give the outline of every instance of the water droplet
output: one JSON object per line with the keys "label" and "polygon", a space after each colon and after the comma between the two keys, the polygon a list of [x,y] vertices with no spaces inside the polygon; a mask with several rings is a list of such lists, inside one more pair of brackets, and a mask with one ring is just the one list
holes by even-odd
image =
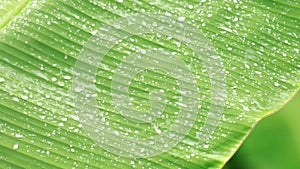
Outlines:
{"label": "water droplet", "polygon": [[24,136],[20,134],[19,134],[14,135],[18,138],[23,138]]}
{"label": "water droplet", "polygon": [[17,97],[13,97],[13,99],[14,101],[19,102],[19,99]]}
{"label": "water droplet", "polygon": [[243,65],[246,67],[244,68],[250,69],[250,66],[247,64]]}
{"label": "water droplet", "polygon": [[58,82],[58,85],[62,87],[65,85],[64,82]]}
{"label": "water droplet", "polygon": [[161,130],[155,125],[153,127],[155,131],[157,134],[161,134]]}
{"label": "water droplet", "polygon": [[144,54],[146,54],[146,50],[142,49],[141,48],[141,53]]}
{"label": "water droplet", "polygon": [[5,80],[5,79],[1,77],[0,80],[0,82],[4,82]]}
{"label": "water droplet", "polygon": [[119,136],[121,134],[117,131],[113,131],[113,134],[117,136]]}
{"label": "water droplet", "polygon": [[57,79],[56,77],[52,77],[51,80],[52,81],[54,82],[58,80]]}
{"label": "water droplet", "polygon": [[277,82],[276,82],[273,84],[277,87],[281,85]]}
{"label": "water droplet", "polygon": [[69,80],[73,77],[67,75],[63,77],[65,78],[63,79]]}
{"label": "water droplet", "polygon": [[79,120],[79,117],[75,115],[71,115],[72,118],[77,121]]}
{"label": "water droplet", "polygon": [[18,144],[14,144],[13,147],[13,149],[18,149],[19,147],[19,145]]}
{"label": "water droplet", "polygon": [[84,88],[80,87],[75,87],[74,90],[76,92],[80,92],[84,90]]}
{"label": "water droplet", "polygon": [[168,12],[166,12],[165,15],[167,16],[171,16],[172,14]]}
{"label": "water droplet", "polygon": [[263,74],[259,71],[253,71],[257,74],[260,75]]}
{"label": "water droplet", "polygon": [[46,118],[46,116],[39,116],[42,120]]}
{"label": "water droplet", "polygon": [[28,96],[24,95],[23,95],[20,97],[24,100],[27,100],[28,98]]}
{"label": "water droplet", "polygon": [[178,21],[182,22],[185,21],[186,17],[180,16],[182,17],[178,17]]}
{"label": "water droplet", "polygon": [[289,41],[287,40],[285,40],[284,43],[289,44]]}

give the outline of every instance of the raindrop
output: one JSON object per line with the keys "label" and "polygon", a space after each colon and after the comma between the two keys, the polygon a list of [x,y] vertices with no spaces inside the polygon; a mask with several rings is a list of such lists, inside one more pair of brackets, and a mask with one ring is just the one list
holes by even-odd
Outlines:
{"label": "raindrop", "polygon": [[13,147],[13,149],[18,149],[19,147],[19,145],[18,144],[14,144]]}
{"label": "raindrop", "polygon": [[113,134],[117,136],[119,136],[121,134],[117,131],[113,131]]}
{"label": "raindrop", "polygon": [[14,135],[18,138],[23,138],[24,136],[20,134],[19,134]]}
{"label": "raindrop", "polygon": [[153,127],[155,131],[157,134],[161,134],[161,130],[155,125]]}
{"label": "raindrop", "polygon": [[182,22],[185,21],[186,17],[180,16],[182,17],[178,17],[178,21]]}
{"label": "raindrop", "polygon": [[65,77],[64,75],[64,79],[69,80],[71,79],[71,76],[66,75]]}
{"label": "raindrop", "polygon": [[52,77],[51,80],[52,81],[54,82],[58,80],[57,79],[56,77]]}
{"label": "raindrop", "polygon": [[84,88],[77,86],[79,87],[75,87],[74,90],[76,92],[80,92],[84,90]]}
{"label": "raindrop", "polygon": [[250,66],[247,64],[243,65],[246,67],[244,68],[250,69]]}
{"label": "raindrop", "polygon": [[38,116],[42,119],[45,119],[47,117],[45,116]]}
{"label": "raindrop", "polygon": [[13,99],[14,101],[19,102],[19,99],[17,97],[13,97]]}
{"label": "raindrop", "polygon": [[28,96],[24,95],[23,95],[20,97],[24,100],[27,100],[28,98]]}
{"label": "raindrop", "polygon": [[142,49],[141,48],[141,53],[144,54],[146,54],[146,50]]}
{"label": "raindrop", "polygon": [[193,5],[188,5],[189,10],[190,9],[193,9]]}

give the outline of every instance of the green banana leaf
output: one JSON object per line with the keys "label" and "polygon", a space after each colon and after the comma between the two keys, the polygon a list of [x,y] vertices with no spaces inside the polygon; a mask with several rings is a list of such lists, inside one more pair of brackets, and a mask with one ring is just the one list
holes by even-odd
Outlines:
{"label": "green banana leaf", "polygon": [[[300,88],[299,26],[300,18],[300,3],[296,0],[239,1],[233,0],[226,1],[192,0],[174,1],[168,0],[144,1],[122,0],[113,1],[99,0],[72,1],[62,0],[12,0],[0,2],[0,126],[0,168],[7,168],[173,168],[199,169],[204,168],[221,168],[237,150],[243,141],[259,120],[279,110]],[[154,49],[162,48],[166,51],[173,53],[188,66],[194,77],[200,102],[196,106],[196,116],[191,119],[192,124],[180,124],[178,129],[183,129],[190,125],[189,132],[184,134],[179,130],[180,140],[166,150],[156,155],[147,157],[133,156],[118,153],[117,148],[108,143],[112,142],[122,144],[125,149],[122,153],[127,153],[134,146],[126,144],[125,136],[144,138],[159,136],[168,130],[180,115],[180,109],[185,106],[177,102],[181,95],[178,91],[180,84],[190,85],[183,76],[179,82],[166,71],[152,70],[137,73],[126,91],[132,100],[133,107],[139,107],[142,112],[158,102],[151,102],[151,91],[163,89],[168,102],[165,106],[161,116],[150,123],[135,123],[135,120],[126,120],[114,102],[111,88],[117,67],[121,64],[124,55],[128,55],[136,49]],[[84,51],[88,49],[90,40],[103,28],[108,27],[114,21],[123,21],[129,16],[151,12],[157,15],[170,15],[182,23],[186,23],[202,33],[208,41],[193,39],[193,43],[205,43],[214,48],[213,53],[218,56],[215,64],[221,72],[222,77],[212,78],[213,71],[207,66],[205,57],[201,60],[187,45],[178,43],[175,38],[153,33],[146,33],[126,38],[106,52],[103,59],[104,65],[97,65],[95,77],[84,79],[80,82],[95,80],[96,104],[91,104],[75,98],[82,98],[83,93],[78,88],[78,70],[85,72],[78,65],[85,64],[92,69],[97,64],[89,63],[89,57],[84,58]],[[86,105],[97,109],[104,113],[100,120],[96,116],[90,117],[89,122],[83,118],[91,112],[77,113]],[[102,123],[113,129],[105,143],[100,139],[103,132],[95,131],[95,126],[101,128]],[[112,32],[110,28],[105,35],[114,36],[123,31]],[[154,57],[158,59],[169,61],[166,57]],[[215,89],[216,84],[221,88],[221,92]],[[145,147],[153,150],[157,150],[157,147]],[[168,71],[173,68],[171,63]],[[204,56],[211,54],[204,52]]]}
{"label": "green banana leaf", "polygon": [[299,91],[296,96],[286,105],[279,111],[275,114],[270,117],[263,120],[258,123],[254,129],[250,134],[234,156],[228,161],[224,168],[232,169],[237,168],[249,169],[253,168],[258,169],[265,169],[300,168],[300,164],[298,162],[300,159],[300,134],[298,131],[300,125],[298,121],[300,118],[299,110],[300,96]]}

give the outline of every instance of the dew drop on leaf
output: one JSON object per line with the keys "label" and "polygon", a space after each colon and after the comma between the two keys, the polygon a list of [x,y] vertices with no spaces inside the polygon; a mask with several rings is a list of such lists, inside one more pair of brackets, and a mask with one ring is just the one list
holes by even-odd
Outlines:
{"label": "dew drop on leaf", "polygon": [[15,150],[19,148],[19,145],[18,144],[14,144],[13,146],[13,150],[14,148]]}

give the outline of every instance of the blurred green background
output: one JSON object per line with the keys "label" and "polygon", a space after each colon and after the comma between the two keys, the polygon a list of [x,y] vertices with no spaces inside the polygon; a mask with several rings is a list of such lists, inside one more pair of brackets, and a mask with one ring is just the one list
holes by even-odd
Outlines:
{"label": "blurred green background", "polygon": [[281,110],[274,114],[266,118],[259,122],[242,145],[238,151],[225,166],[223,169],[300,169],[300,91],[286,106],[284,106]]}

